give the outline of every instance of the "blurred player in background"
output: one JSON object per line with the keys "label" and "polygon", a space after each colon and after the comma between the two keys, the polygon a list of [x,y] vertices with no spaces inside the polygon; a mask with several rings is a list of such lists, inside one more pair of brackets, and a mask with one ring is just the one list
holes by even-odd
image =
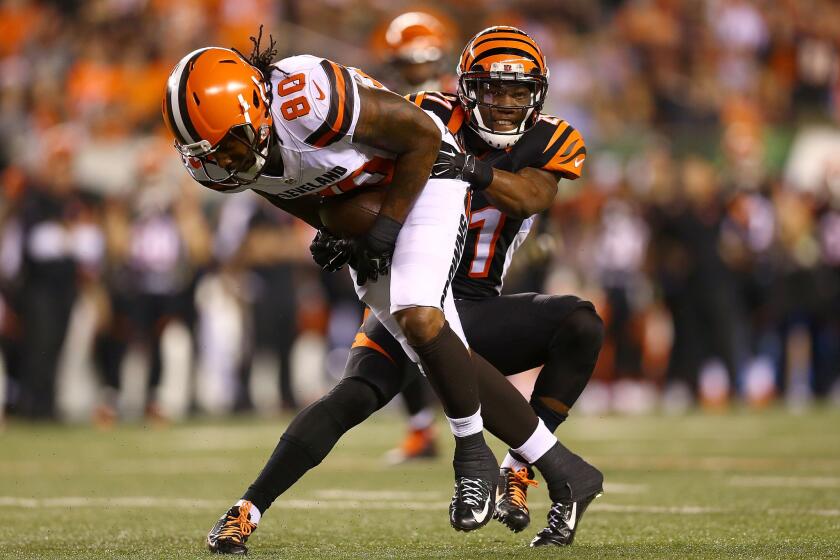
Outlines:
{"label": "blurred player in background", "polygon": [[162,426],[168,422],[158,398],[164,365],[162,342],[167,327],[175,322],[190,327],[194,316],[194,288],[196,276],[209,262],[211,241],[210,232],[201,212],[195,191],[181,188],[158,162],[163,161],[158,150],[144,156],[135,188],[127,196],[107,201],[103,215],[105,233],[106,263],[102,277],[103,286],[104,320],[95,342],[95,356],[104,384],[102,401],[94,413],[94,421],[99,428],[109,428],[119,419],[118,398],[121,386],[121,369],[128,351],[133,344],[145,347],[148,357],[146,390],[145,417],[152,424]]}
{"label": "blurred player in background", "polygon": [[[485,526],[493,512],[499,464],[484,441],[479,378],[491,386],[486,393],[504,418],[493,431],[544,474],[551,494],[590,500],[601,491],[603,475],[560,444],[515,389],[485,359],[469,350],[449,287],[463,249],[467,227],[465,202],[470,184],[466,163],[452,134],[440,118],[387,91],[363,73],[308,54],[274,62],[273,43],[263,52],[256,38],[254,52],[247,59],[235,51],[213,47],[199,49],[185,56],[170,74],[164,100],[164,117],[190,175],[204,186],[224,193],[253,189],[279,207],[318,227],[322,227],[319,211],[322,196],[337,195],[370,184],[388,185],[378,215],[366,234],[349,241],[349,255],[358,296],[401,343],[405,352],[422,365],[443,403],[455,440],[455,491],[449,507],[449,523],[457,530],[469,531]],[[274,489],[261,478],[214,525],[207,538],[208,547],[215,552],[242,553]],[[538,47],[528,46],[528,74],[533,86],[525,96],[531,113],[543,103],[547,68]],[[497,70],[524,78],[524,65]]]}
{"label": "blurred player in background", "polygon": [[455,24],[446,15],[430,12],[413,11],[398,15],[374,32],[372,39],[372,49],[386,62],[388,70],[385,74],[388,78],[385,82],[390,89],[402,94],[420,91],[453,91],[457,85],[457,79],[449,70],[454,47],[453,38],[457,32]]}
{"label": "blurred player in background", "polygon": [[[456,155],[449,161],[473,187],[472,217],[465,252],[452,286],[470,343],[507,376],[543,365],[530,403],[541,422],[553,432],[564,420],[590,378],[603,338],[603,326],[591,303],[572,296],[525,294],[500,296],[503,280],[512,256],[530,232],[536,214],[552,206],[559,179],[578,179],[587,153],[581,135],[564,120],[538,113],[544,92],[532,97],[532,93],[547,86],[547,82],[522,71],[531,68],[539,48],[530,37],[515,28],[495,27],[480,33],[468,44],[461,59],[459,96],[437,92],[414,93],[408,99],[438,116],[467,148],[469,156]],[[417,375],[406,367],[408,360],[397,342],[371,313],[358,333],[343,380],[327,395],[301,412],[287,429],[261,475],[249,490],[262,511],[326,456],[342,435],[388,403],[406,385],[416,382]],[[601,488],[579,491],[581,482],[598,471],[578,458],[561,492],[549,484],[552,505],[547,526],[533,539],[532,546],[572,544],[582,513]],[[526,499],[528,487],[535,485],[532,468],[514,449],[501,464],[496,517],[514,531],[522,531],[531,522]],[[496,378],[485,384],[479,383],[486,426],[498,436],[510,422],[505,400],[493,400],[495,384],[510,385]],[[338,270],[349,258],[346,242],[320,234],[311,247],[316,261],[328,270]],[[513,44],[525,44],[524,48],[494,56],[490,51]],[[498,68],[500,55],[512,69]]]}

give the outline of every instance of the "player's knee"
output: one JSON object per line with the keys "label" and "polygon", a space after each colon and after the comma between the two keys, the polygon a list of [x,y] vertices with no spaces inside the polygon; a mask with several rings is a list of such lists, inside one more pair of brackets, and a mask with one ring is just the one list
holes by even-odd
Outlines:
{"label": "player's knee", "polygon": [[597,357],[604,340],[604,325],[602,320],[593,308],[587,307],[579,307],[567,315],[557,329],[552,341],[552,346],[564,352],[572,351],[584,359]]}
{"label": "player's knee", "polygon": [[605,330],[603,321],[594,309],[587,307],[581,307],[572,312],[567,319],[566,323],[572,337],[587,353],[596,354],[599,352],[604,340]]}
{"label": "player's knee", "polygon": [[381,349],[375,349],[365,346],[353,346],[350,351],[345,369],[345,379],[352,379],[366,384],[376,393],[377,403],[377,410],[389,402],[400,392],[406,375],[402,362],[394,362],[393,357],[396,353],[386,353]]}
{"label": "player's knee", "polygon": [[413,307],[399,311],[394,315],[409,344],[415,346],[427,343],[434,339],[440,332],[443,327],[445,320],[444,314],[440,309],[432,307]]}
{"label": "player's knee", "polygon": [[285,443],[299,449],[311,462],[311,466],[319,464],[330,452],[339,439],[349,430],[363,421],[379,408],[377,394],[372,387],[360,380],[344,378],[329,393],[303,410],[297,415],[281,438]]}
{"label": "player's knee", "polygon": [[343,378],[322,400],[323,406],[330,416],[342,431],[347,431],[365,420],[382,406],[376,390],[366,381],[356,378]]}

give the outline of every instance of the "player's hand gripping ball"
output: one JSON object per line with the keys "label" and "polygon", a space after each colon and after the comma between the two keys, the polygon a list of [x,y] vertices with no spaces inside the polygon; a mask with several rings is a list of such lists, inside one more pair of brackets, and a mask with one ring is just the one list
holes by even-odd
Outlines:
{"label": "player's hand gripping ball", "polygon": [[314,262],[327,272],[336,272],[345,266],[350,260],[352,256],[352,245],[351,241],[333,236],[332,234],[325,230],[319,230],[309,247]]}

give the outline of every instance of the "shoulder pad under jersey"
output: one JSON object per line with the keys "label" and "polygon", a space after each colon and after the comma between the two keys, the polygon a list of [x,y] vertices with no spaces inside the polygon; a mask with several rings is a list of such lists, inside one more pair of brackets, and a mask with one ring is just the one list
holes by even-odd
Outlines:
{"label": "shoulder pad under jersey", "polygon": [[276,71],[272,73],[272,112],[276,122],[299,140],[314,147],[323,148],[353,135],[360,111],[358,84],[351,71],[345,67],[329,60],[308,55],[302,55],[284,59],[274,64]]}
{"label": "shoulder pad under jersey", "polygon": [[534,167],[557,173],[568,179],[576,179],[580,177],[586,157],[586,149],[584,140],[581,133],[564,120],[548,115],[541,115],[535,124],[511,150],[511,157],[525,157],[529,161],[521,161],[522,167]]}
{"label": "shoulder pad under jersey", "polygon": [[428,91],[422,91],[405,96],[408,100],[417,105],[422,109],[437,116],[452,134],[456,134],[463,124],[465,116],[457,96],[451,93]]}

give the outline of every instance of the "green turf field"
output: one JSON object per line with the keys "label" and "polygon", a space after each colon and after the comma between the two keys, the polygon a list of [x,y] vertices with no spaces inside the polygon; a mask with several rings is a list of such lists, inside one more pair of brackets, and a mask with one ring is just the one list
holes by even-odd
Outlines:
{"label": "green turf field", "polygon": [[[496,522],[473,534],[456,533],[448,527],[447,510],[452,475],[446,459],[401,467],[384,467],[380,457],[403,433],[400,418],[385,412],[349,434],[322,466],[308,475],[270,510],[249,542],[252,558],[355,558],[572,558],[576,559],[637,558],[788,558],[840,558],[840,410],[820,409],[794,416],[780,410],[758,413],[736,412],[717,416],[576,418],[560,428],[561,438],[605,471],[607,493],[589,508],[573,547],[566,549],[527,549],[527,542],[543,524],[548,504],[544,486],[531,490],[533,526],[516,536]],[[209,558],[202,539],[215,520],[241,493],[261,467],[288,420],[240,420],[193,422],[162,431],[126,426],[105,434],[81,427],[30,426],[12,423],[0,436],[0,558]]]}

